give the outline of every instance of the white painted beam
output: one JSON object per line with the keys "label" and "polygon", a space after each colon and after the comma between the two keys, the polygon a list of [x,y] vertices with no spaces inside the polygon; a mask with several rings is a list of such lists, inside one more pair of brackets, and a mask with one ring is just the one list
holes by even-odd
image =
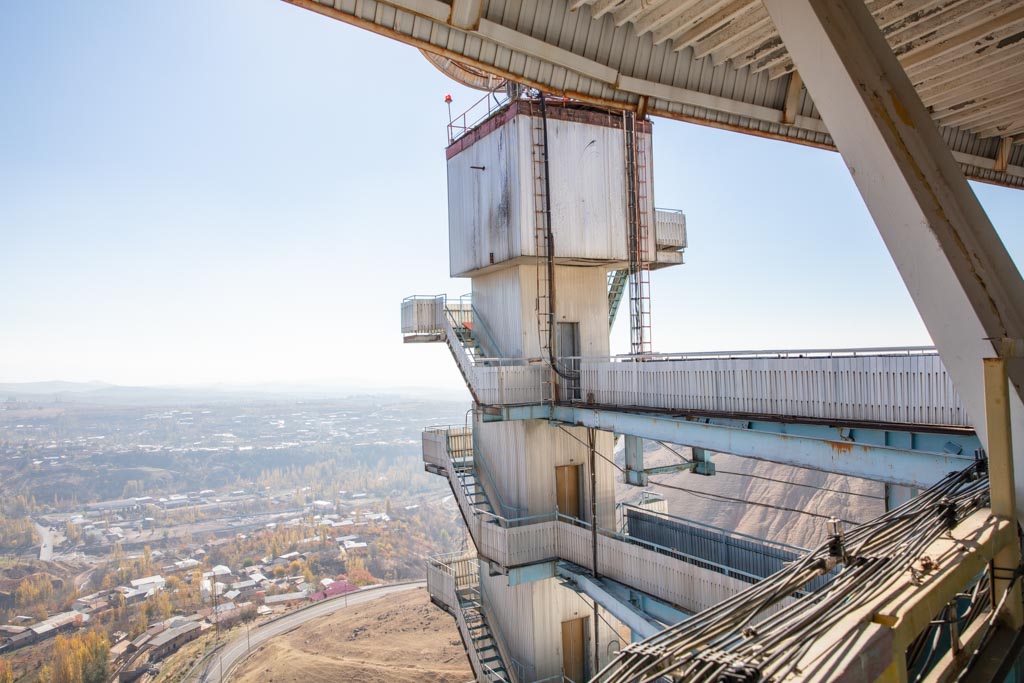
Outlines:
{"label": "white painted beam", "polygon": [[[691,105],[776,123],[783,123],[784,111],[769,107],[741,102],[729,98],[711,95],[688,89],[656,82],[620,75],[616,84],[620,90],[656,98],[669,102]],[[794,123],[802,128],[822,132],[828,132],[822,120],[801,116],[794,116]]]}
{"label": "white painted beam", "polygon": [[483,5],[483,0],[454,0],[452,6],[450,23],[456,27],[465,30],[476,30],[482,15]]}
{"label": "white painted beam", "polygon": [[616,70],[598,62],[581,56],[552,44],[486,19],[479,19],[478,34],[503,46],[590,77],[606,83],[614,84],[618,75]]}
{"label": "white painted beam", "polygon": [[[869,11],[861,0],[763,0],[827,126],[952,377],[969,414],[985,414],[983,359],[995,355],[1006,357],[1013,388],[1012,408],[1017,469],[1024,467],[1024,358],[1013,358],[1024,342],[1024,281]],[[977,430],[982,443],[988,443],[983,424]],[[1024,489],[1017,479],[1018,501]]]}

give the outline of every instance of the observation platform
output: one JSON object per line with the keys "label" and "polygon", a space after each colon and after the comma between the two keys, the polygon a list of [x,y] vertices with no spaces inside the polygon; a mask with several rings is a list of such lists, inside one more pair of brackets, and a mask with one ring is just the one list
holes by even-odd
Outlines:
{"label": "observation platform", "polygon": [[[724,415],[764,416],[862,424],[972,429],[972,423],[936,350],[932,347],[893,347],[889,348],[738,351],[613,356],[608,358],[566,357],[580,371],[578,403],[634,409]],[[402,304],[402,332],[406,343],[446,341],[483,406],[510,406],[545,402],[544,381],[550,372],[542,358],[507,358],[482,355],[491,335],[466,296],[452,303],[444,297],[408,297]]]}
{"label": "observation platform", "polygon": [[409,297],[402,302],[402,332],[406,342],[446,342],[473,397],[489,420],[546,419],[651,439],[909,486],[926,487],[950,471],[968,466],[980,444],[969,416],[938,353],[931,347],[720,352],[561,359],[579,368],[579,378],[567,393],[576,400],[552,400],[550,367],[540,358],[503,358],[485,322],[467,297],[450,300],[443,296]]}

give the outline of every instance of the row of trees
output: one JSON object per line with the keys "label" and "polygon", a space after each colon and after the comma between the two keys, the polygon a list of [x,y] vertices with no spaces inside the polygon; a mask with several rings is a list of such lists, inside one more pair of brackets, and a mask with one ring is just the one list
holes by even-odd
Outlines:
{"label": "row of trees", "polygon": [[107,635],[98,629],[93,629],[83,634],[79,633],[68,637],[57,635],[51,659],[40,671],[38,680],[44,683],[106,683],[109,676],[109,655],[110,645]]}
{"label": "row of trees", "polygon": [[11,552],[17,551],[34,546],[39,540],[33,522],[27,517],[12,517],[0,514],[0,551]]}

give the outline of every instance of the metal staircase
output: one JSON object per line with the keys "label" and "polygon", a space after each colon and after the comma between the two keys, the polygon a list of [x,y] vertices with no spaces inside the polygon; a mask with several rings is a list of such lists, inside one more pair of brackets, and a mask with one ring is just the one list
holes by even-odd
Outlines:
{"label": "metal staircase", "polygon": [[491,503],[483,486],[478,477],[472,456],[460,464],[456,464],[453,457],[453,463],[456,478],[465,497],[472,507],[479,511],[493,516],[498,514]]}
{"label": "metal staircase", "polygon": [[609,303],[608,316],[609,330],[611,329],[617,316],[618,310],[625,293],[629,275],[628,269],[611,271],[608,275],[608,305]]}
{"label": "metal staircase", "polygon": [[449,317],[457,342],[462,345],[471,358],[475,360],[484,356],[482,348],[477,339],[470,324],[466,322],[459,322],[456,317],[446,310],[446,313]]}
{"label": "metal staircase", "polygon": [[471,659],[474,665],[480,668],[475,672],[478,681],[499,682],[512,682],[513,680],[506,667],[499,649],[497,641],[484,613],[479,588],[470,586],[457,591],[461,621],[464,625],[463,638],[469,640],[464,644],[475,652],[476,657]]}

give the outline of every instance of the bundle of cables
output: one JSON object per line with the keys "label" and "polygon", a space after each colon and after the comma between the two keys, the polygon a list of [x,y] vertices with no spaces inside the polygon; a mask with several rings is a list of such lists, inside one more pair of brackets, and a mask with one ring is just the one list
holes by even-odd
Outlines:
{"label": "bundle of cables", "polygon": [[[603,683],[629,683],[663,681],[760,683],[779,682],[795,671],[801,660],[818,641],[850,613],[878,599],[901,578],[916,572],[926,548],[968,515],[988,505],[989,488],[985,460],[979,460],[965,470],[951,474],[904,505],[844,533],[834,528],[830,539],[784,569],[719,604],[642,641],[626,646],[594,679]],[[924,673],[935,652],[939,629],[947,622],[940,617],[908,648],[908,671]],[[952,620],[964,626],[991,605],[985,576],[979,576],[972,590],[969,586],[961,601],[969,604],[963,613],[953,611]],[[799,593],[811,579],[829,573],[826,583],[810,592]]]}

